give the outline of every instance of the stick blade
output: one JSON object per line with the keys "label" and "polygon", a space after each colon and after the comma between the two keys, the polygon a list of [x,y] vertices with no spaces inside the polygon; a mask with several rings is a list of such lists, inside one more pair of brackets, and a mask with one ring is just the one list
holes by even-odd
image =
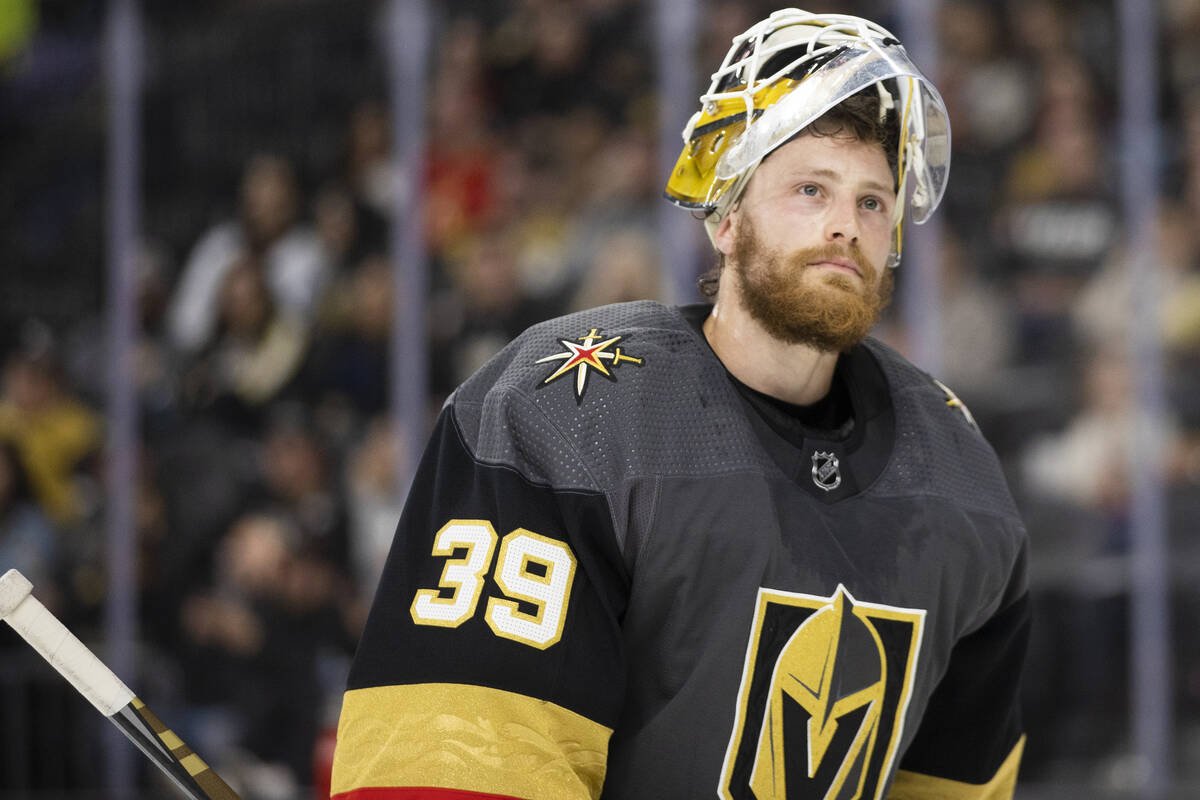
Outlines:
{"label": "stick blade", "polygon": [[31,582],[21,573],[16,569],[9,569],[0,579],[0,619],[7,618],[25,598],[31,594],[33,587]]}

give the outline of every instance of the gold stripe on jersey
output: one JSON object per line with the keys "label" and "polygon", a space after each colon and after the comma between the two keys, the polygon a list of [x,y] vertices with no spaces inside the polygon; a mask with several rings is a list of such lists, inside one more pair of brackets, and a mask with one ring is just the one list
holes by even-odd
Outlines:
{"label": "gold stripe on jersey", "polygon": [[470,685],[433,683],[353,689],[344,694],[332,774],[332,795],[368,787],[439,787],[507,795],[533,800],[594,800],[599,797],[605,776],[608,741],[613,730],[555,704],[516,693]]}
{"label": "gold stripe on jersey", "polygon": [[986,784],[974,784],[935,777],[904,770],[899,770],[887,796],[887,800],[1010,800],[1014,794],[1018,771],[1025,741],[1023,735],[993,777]]}

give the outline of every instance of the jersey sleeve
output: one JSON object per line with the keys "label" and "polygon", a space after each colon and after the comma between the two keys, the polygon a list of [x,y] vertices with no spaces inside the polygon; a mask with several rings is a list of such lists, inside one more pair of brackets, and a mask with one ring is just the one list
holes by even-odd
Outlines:
{"label": "jersey sleeve", "polygon": [[1009,800],[1013,797],[1024,743],[1019,705],[1019,678],[1026,655],[1031,622],[1030,603],[1025,576],[1024,549],[1000,608],[981,627],[961,638],[951,652],[949,667],[933,694],[914,739],[901,762],[888,796],[888,800]]}
{"label": "jersey sleeve", "polygon": [[442,413],[411,488],[350,673],[339,723],[332,782],[334,800],[382,800],[504,798],[571,800],[598,797],[604,781],[608,742],[621,707],[626,678],[619,623],[629,588],[604,494],[532,482],[511,466],[478,461],[464,442],[452,406]]}

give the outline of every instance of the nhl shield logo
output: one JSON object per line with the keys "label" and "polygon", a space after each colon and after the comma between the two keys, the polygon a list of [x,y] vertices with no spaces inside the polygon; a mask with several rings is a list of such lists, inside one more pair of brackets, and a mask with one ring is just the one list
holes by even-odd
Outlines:
{"label": "nhl shield logo", "polygon": [[732,733],[717,794],[724,800],[792,800],[797,797],[825,800],[880,800],[894,764],[915,677],[925,611],[859,602],[841,585],[828,597],[760,589]]}
{"label": "nhl shield logo", "polygon": [[823,451],[815,451],[812,456],[812,479],[817,486],[826,491],[830,491],[837,488],[841,483],[840,467],[838,459],[834,453]]}

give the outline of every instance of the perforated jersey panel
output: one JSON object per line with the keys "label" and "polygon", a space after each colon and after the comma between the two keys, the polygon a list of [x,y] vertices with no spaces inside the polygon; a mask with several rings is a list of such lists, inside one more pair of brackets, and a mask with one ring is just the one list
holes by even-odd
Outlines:
{"label": "perforated jersey panel", "polygon": [[[455,402],[461,418],[477,407],[479,419],[460,426],[478,438],[473,444],[478,457],[486,461],[510,464],[535,481],[546,481],[562,488],[607,490],[633,475],[702,475],[765,467],[766,463],[745,420],[742,405],[730,389],[721,364],[707,354],[688,324],[675,311],[648,301],[602,307],[542,323],[525,332],[456,393]],[[549,383],[544,382],[563,362],[538,363],[539,359],[566,350],[562,340],[576,341],[594,329],[606,337],[621,336],[620,348],[628,355],[642,360],[641,366],[628,362],[609,367],[610,379],[589,368],[582,400],[577,400],[574,371]]]}
{"label": "perforated jersey panel", "polygon": [[[747,422],[745,407],[729,383],[723,367],[676,309],[644,301],[601,307],[541,323],[525,332],[459,389],[453,399],[460,426],[479,460],[513,466],[531,480],[566,488],[619,493],[621,483],[640,476],[693,476],[776,469]],[[945,396],[932,379],[880,342],[866,342],[884,371],[891,389],[896,421],[896,443],[886,471],[866,493],[883,496],[928,495],[950,500],[961,506],[1005,516],[1017,515],[992,449],[959,411],[946,405]],[[622,352],[642,360],[641,366],[626,362],[609,368],[611,378],[589,368],[583,399],[577,400],[574,371],[546,384],[546,380],[564,361],[537,362],[567,349],[562,340],[577,341],[594,329],[603,337],[619,336]]]}
{"label": "perforated jersey panel", "polygon": [[867,344],[884,370],[891,388],[897,428],[895,444],[890,464],[871,491],[886,496],[905,496],[917,493],[952,500],[959,506],[1002,516],[1018,516],[1007,487],[997,457],[980,433],[968,423],[961,411],[947,405],[945,395],[931,377],[910,364],[885,345],[870,339]]}

